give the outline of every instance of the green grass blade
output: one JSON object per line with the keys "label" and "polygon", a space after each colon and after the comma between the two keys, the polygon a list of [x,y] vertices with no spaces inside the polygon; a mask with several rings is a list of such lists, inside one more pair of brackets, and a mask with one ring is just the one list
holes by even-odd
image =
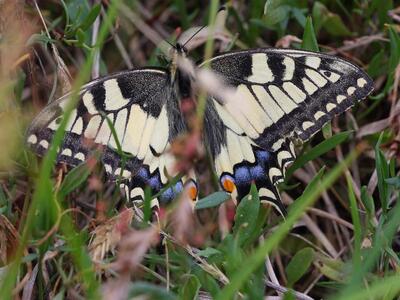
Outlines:
{"label": "green grass blade", "polygon": [[[301,47],[302,49],[312,51],[318,52],[319,48],[314,28],[311,16],[307,17],[306,24],[304,30],[302,42]],[[332,130],[330,122],[329,122],[323,126],[322,131],[324,138],[328,138],[332,137]]]}
{"label": "green grass blade", "polygon": [[288,280],[288,286],[291,287],[305,274],[311,265],[314,258],[314,251],[311,247],[306,247],[297,252],[290,261],[285,270]]}
{"label": "green grass blade", "polygon": [[[55,133],[51,144],[49,150],[44,157],[38,178],[35,185],[35,189],[29,209],[19,246],[16,251],[15,258],[11,265],[6,277],[2,285],[2,296],[6,299],[11,298],[12,290],[21,264],[22,254],[35,227],[35,222],[41,222],[38,218],[38,212],[42,211],[39,218],[45,217],[52,198],[52,185],[50,180],[53,166],[56,160],[57,152],[58,147],[61,145],[67,123],[72,111],[77,103],[79,89],[88,78],[95,53],[93,49],[81,70],[73,86],[71,98],[67,105],[61,122],[58,129]],[[112,25],[111,25],[116,16],[118,0],[114,0],[109,7],[105,20],[100,29],[98,37],[98,45],[102,45]],[[98,283],[93,272],[84,272],[88,275],[83,278],[83,285],[86,291],[87,298],[90,299],[98,298]],[[81,270],[85,270],[86,266],[82,265],[80,258],[82,254],[75,251],[72,255],[77,268]],[[77,249],[81,251],[84,244],[81,244]],[[69,231],[65,231],[70,235]]]}
{"label": "green grass blade", "polygon": [[302,167],[308,162],[317,158],[329,151],[333,149],[338,145],[342,143],[347,140],[351,133],[351,131],[342,132],[337,134],[326,140],[314,147],[306,153],[297,158],[293,165],[288,169],[286,177],[290,177],[294,171]]}
{"label": "green grass blade", "polygon": [[388,209],[389,192],[387,183],[385,181],[389,176],[389,171],[385,156],[381,150],[380,147],[383,136],[383,134],[381,134],[379,139],[375,147],[375,153],[376,167],[378,182],[379,197],[381,201],[382,211],[383,209],[383,214],[386,214]]}
{"label": "green grass blade", "polygon": [[129,295],[128,299],[139,298],[149,299],[172,300],[178,299],[175,295],[170,292],[169,292],[162,287],[152,284],[145,282],[135,282],[130,286]]}
{"label": "green grass blade", "polygon": [[365,253],[363,262],[360,268],[354,270],[352,277],[349,282],[346,288],[342,289],[338,296],[339,299],[350,299],[350,295],[359,291],[364,277],[374,266],[381,255],[381,252],[387,242],[392,240],[394,235],[397,231],[397,229],[400,225],[400,202],[397,202],[396,206],[392,209],[389,215],[388,220],[381,228],[377,229],[377,233],[375,236],[372,247]]}
{"label": "green grass blade", "polygon": [[[203,66],[208,67],[209,65],[209,61],[213,55],[214,47],[214,39],[212,35],[215,28],[216,19],[219,7],[219,0],[212,0],[210,5],[209,12],[209,19],[208,24],[209,32],[205,46],[204,57],[205,65]],[[196,113],[199,121],[203,122],[204,115],[207,101],[207,95],[203,92],[199,94],[198,99]]]}
{"label": "green grass blade", "polygon": [[218,206],[223,203],[230,199],[231,196],[228,193],[221,191],[212,194],[201,199],[196,203],[195,208],[197,210],[214,207]]}
{"label": "green grass blade", "polygon": [[304,27],[303,39],[301,47],[302,49],[312,51],[319,51],[319,47],[317,41],[313,25],[312,19],[309,15],[309,17],[307,17],[305,28]]}
{"label": "green grass blade", "polygon": [[244,245],[244,244],[252,235],[257,224],[257,218],[259,211],[260,205],[260,201],[257,189],[255,185],[256,184],[252,184],[251,189],[249,194],[241,200],[236,210],[235,219],[235,223],[233,227],[233,234],[237,239],[240,246]]}
{"label": "green grass blade", "polygon": [[59,193],[62,199],[86,181],[90,173],[90,170],[85,162],[70,170],[68,173],[65,177],[60,187]]}
{"label": "green grass blade", "polygon": [[[397,275],[387,276],[379,280],[374,281],[368,288],[362,288],[356,289],[344,295],[337,297],[331,298],[337,300],[345,300],[349,299],[354,300],[377,299],[382,299],[383,295],[389,292],[394,296],[400,292],[400,274],[395,274]],[[398,299],[396,298],[388,298],[391,299]]]}
{"label": "green grass blade", "polygon": [[354,228],[354,246],[353,261],[354,269],[359,269],[361,266],[361,244],[362,240],[361,223],[357,203],[354,192],[353,187],[353,183],[350,177],[350,175],[346,175],[350,205],[350,209]]}
{"label": "green grass blade", "polygon": [[190,21],[188,17],[188,14],[186,5],[186,1],[182,0],[175,0],[174,2],[176,7],[179,12],[180,17],[180,21],[184,30],[190,27]]}
{"label": "green grass blade", "polygon": [[257,268],[264,263],[265,256],[271,252],[288,233],[297,220],[299,219],[307,208],[314,203],[321,193],[331,186],[339,177],[351,162],[355,159],[358,153],[354,151],[346,157],[346,159],[329,172],[323,180],[320,180],[322,176],[323,170],[319,172],[308,186],[302,195],[290,208],[286,221],[279,226],[249,257],[242,262],[242,265],[247,267],[239,269],[232,277],[230,283],[223,288],[216,298],[218,300],[225,300],[232,299],[236,291],[239,290]]}

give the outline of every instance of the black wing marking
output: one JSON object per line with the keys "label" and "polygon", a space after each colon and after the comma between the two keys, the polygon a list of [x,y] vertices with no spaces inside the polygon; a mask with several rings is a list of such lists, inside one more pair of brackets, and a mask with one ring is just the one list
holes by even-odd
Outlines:
{"label": "black wing marking", "polygon": [[[64,139],[57,156],[57,161],[74,166],[86,160],[96,146],[102,147],[101,158],[109,178],[115,180],[121,176],[123,180],[121,187],[126,192],[128,199],[137,200],[143,200],[145,185],[150,186],[153,193],[158,193],[168,182],[168,178],[177,175],[174,169],[175,157],[168,151],[172,140],[185,129],[185,124],[179,112],[178,100],[170,81],[169,74],[163,70],[157,69],[140,69],[121,73],[98,79],[86,85],[81,89],[79,102],[70,119],[67,126]],[[35,119],[28,131],[27,136],[28,143],[38,154],[43,155],[47,150],[60,120],[70,95],[66,95],[47,106]],[[162,202],[170,202],[183,188],[183,182],[179,180],[174,189],[168,190],[158,199]],[[117,151],[117,144],[106,119],[105,114],[112,123],[123,151],[129,156],[122,165],[122,160]],[[95,144],[93,148],[89,146],[88,140]]]}
{"label": "black wing marking", "polygon": [[337,115],[344,112],[357,102],[366,97],[373,90],[373,83],[366,73],[348,61],[326,54],[295,50],[273,49],[257,49],[246,51],[229,53],[211,59],[211,68],[225,79],[227,83],[236,87],[239,97],[234,101],[229,101],[223,105],[229,113],[235,118],[248,136],[260,146],[266,149],[272,150],[280,144],[283,137],[295,135],[305,141],[321,129],[322,125]]}
{"label": "black wing marking", "polygon": [[255,182],[262,198],[275,204],[283,211],[275,185],[283,179],[286,168],[296,158],[291,138],[295,137],[305,141],[321,129],[323,125],[335,116],[345,111],[369,94],[373,88],[373,83],[366,73],[352,64],[342,59],[324,54],[304,51],[277,49],[256,49],[245,51],[228,53],[211,59],[211,68],[220,75],[228,84],[236,89],[237,97],[227,100],[210,98],[206,111],[205,134],[207,143],[213,158],[222,188],[229,192],[237,190],[239,200],[248,193],[251,183]]}

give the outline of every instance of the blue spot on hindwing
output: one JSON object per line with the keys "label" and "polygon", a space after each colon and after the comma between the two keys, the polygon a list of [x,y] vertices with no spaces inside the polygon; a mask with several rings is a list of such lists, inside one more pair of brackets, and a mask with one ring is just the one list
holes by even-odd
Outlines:
{"label": "blue spot on hindwing", "polygon": [[183,190],[183,185],[181,181],[178,181],[175,185],[174,187],[170,187],[163,192],[160,197],[160,201],[163,203],[168,203],[175,199]]}
{"label": "blue spot on hindwing", "polygon": [[147,169],[143,167],[142,167],[138,170],[137,175],[138,176],[144,179],[144,181],[147,181],[149,178],[149,173]]}
{"label": "blue spot on hindwing", "polygon": [[269,160],[270,159],[270,155],[268,151],[263,150],[259,149],[257,149],[256,151],[255,149],[255,154],[258,162],[262,164]]}
{"label": "blue spot on hindwing", "polygon": [[158,191],[162,188],[162,184],[160,179],[157,173],[151,177],[149,179],[147,183],[152,189],[153,190]]}
{"label": "blue spot on hindwing", "polygon": [[171,186],[170,188],[169,188],[162,193],[160,197],[161,202],[166,203],[167,203],[173,200],[174,196],[174,192]]}
{"label": "blue spot on hindwing", "polygon": [[257,165],[250,168],[250,172],[251,176],[254,180],[261,179],[265,178],[266,174],[265,170],[262,166],[258,165]]}
{"label": "blue spot on hindwing", "polygon": [[235,169],[234,174],[236,184],[239,185],[249,184],[251,181],[252,180],[251,175],[247,166],[240,166]]}
{"label": "blue spot on hindwing", "polygon": [[245,161],[235,166],[234,167],[234,178],[238,193],[239,200],[249,193],[252,182],[256,183],[257,187],[259,187],[259,183],[264,183],[268,178],[268,169],[270,165],[270,161],[273,157],[271,155],[272,153],[263,149],[257,147],[253,147],[253,152],[256,158],[254,163],[252,163]]}
{"label": "blue spot on hindwing", "polygon": [[178,194],[182,192],[183,190],[183,185],[182,181],[178,181],[175,185],[174,190],[175,188],[175,193]]}

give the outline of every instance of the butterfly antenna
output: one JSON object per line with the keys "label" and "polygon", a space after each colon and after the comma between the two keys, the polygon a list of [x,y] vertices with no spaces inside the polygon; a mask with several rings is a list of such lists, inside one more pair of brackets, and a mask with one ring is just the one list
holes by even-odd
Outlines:
{"label": "butterfly antenna", "polygon": [[206,25],[204,25],[199,29],[185,42],[182,47],[186,47],[184,46],[187,45],[196,35],[206,27]]}
{"label": "butterfly antenna", "polygon": [[175,49],[176,49],[176,46],[171,43],[167,40],[164,40],[165,42],[169,44],[169,45]]}
{"label": "butterfly antenna", "polygon": [[[189,43],[196,35],[206,27],[208,26],[204,25],[199,29],[184,43],[182,47],[186,47],[184,46]],[[219,9],[217,13],[217,14],[221,12],[222,11],[226,10],[226,6],[222,5]]]}

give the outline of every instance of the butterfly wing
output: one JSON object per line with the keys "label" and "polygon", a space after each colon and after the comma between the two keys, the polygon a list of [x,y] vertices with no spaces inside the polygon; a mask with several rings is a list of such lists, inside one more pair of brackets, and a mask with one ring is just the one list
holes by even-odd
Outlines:
{"label": "butterfly wing", "polygon": [[214,161],[215,170],[219,178],[219,182],[221,186],[225,191],[233,194],[233,196],[239,200],[249,193],[250,189],[251,183],[255,183],[262,201],[267,201],[271,203],[283,214],[285,209],[281,202],[275,185],[283,179],[283,174],[290,163],[294,161],[295,157],[293,144],[289,139],[285,139],[280,148],[275,152],[269,151],[260,147],[247,135],[234,118],[217,100],[209,99],[206,106],[204,127],[205,139],[208,149]]}
{"label": "butterfly wing", "polygon": [[216,170],[223,188],[229,192],[236,186],[240,198],[248,192],[251,182],[255,182],[259,188],[261,198],[279,205],[280,201],[275,185],[283,179],[286,167],[296,158],[291,140],[295,137],[305,141],[321,129],[323,125],[335,116],[345,111],[369,94],[373,88],[373,84],[368,75],[356,66],[342,59],[324,54],[297,50],[275,49],[271,48],[228,53],[211,59],[210,64],[213,71],[220,75],[227,84],[235,89],[236,96],[228,100],[209,98],[206,116],[211,124],[219,124],[219,126],[206,126],[205,131],[207,142],[216,165]]}
{"label": "butterfly wing", "polygon": [[[139,69],[120,73],[96,80],[86,85],[81,89],[77,106],[73,111],[66,128],[64,139],[57,156],[57,161],[74,166],[87,159],[95,149],[100,147],[101,158],[108,177],[114,180],[122,176],[121,188],[125,190],[127,197],[133,200],[143,200],[145,185],[150,186],[153,193],[157,193],[168,183],[168,179],[177,175],[174,169],[175,157],[168,151],[171,141],[185,129],[185,125],[179,110],[177,97],[171,85],[169,74],[163,70],[157,69]],[[30,145],[38,154],[43,155],[47,150],[54,134],[57,129],[70,95],[66,95],[47,106],[35,119],[28,131],[27,138]],[[181,179],[172,187],[166,190],[159,198],[162,202],[170,202],[183,188],[183,183]],[[118,152],[117,139],[126,156],[124,160]],[[112,123],[116,133],[116,139],[113,134],[108,121]],[[192,184],[196,183],[191,178]]]}

